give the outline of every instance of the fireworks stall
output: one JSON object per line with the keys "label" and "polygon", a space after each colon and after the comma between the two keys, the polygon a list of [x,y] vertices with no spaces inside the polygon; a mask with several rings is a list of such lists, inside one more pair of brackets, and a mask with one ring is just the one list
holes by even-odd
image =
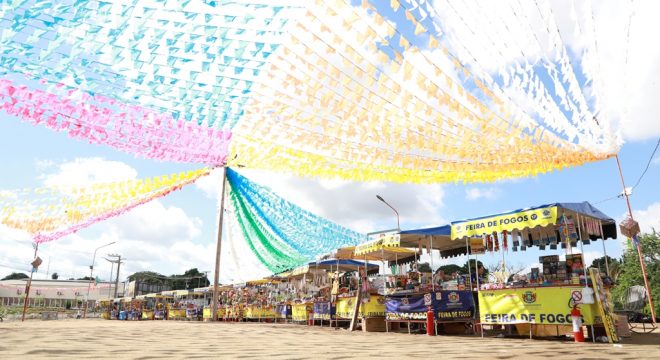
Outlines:
{"label": "fireworks stall", "polygon": [[[451,237],[457,240],[478,237],[480,241],[470,242],[472,254],[490,252],[502,254],[502,272],[494,273],[489,282],[479,285],[479,319],[482,325],[505,325],[509,331],[539,336],[559,336],[572,333],[572,311],[578,313],[584,324],[589,326],[593,335],[594,325],[605,328],[609,339],[616,340],[617,336],[613,328],[611,303],[607,286],[612,283],[606,273],[602,278],[598,272],[590,274],[583,259],[584,246],[598,239],[617,238],[615,221],[587,202],[579,203],[556,203],[451,223]],[[540,250],[554,250],[565,254],[540,256],[541,268],[532,268],[530,274],[507,274],[505,263],[508,252],[519,254],[535,246]],[[573,253],[579,244],[582,253]],[[606,244],[601,240],[604,253]]]}
{"label": "fireworks stall", "polygon": [[[361,319],[363,331],[385,331],[385,304],[384,289],[385,274],[380,274],[376,267],[365,275],[360,272],[353,286],[359,290],[346,293],[339,288],[337,292],[333,284],[332,296],[335,297],[336,321],[351,321],[356,311],[356,303],[360,303],[357,318]],[[417,259],[415,250],[401,248],[391,244],[389,238],[376,238],[355,247],[347,247],[338,249],[333,255],[339,259],[352,259],[370,261],[377,263],[391,261],[396,267],[404,262]],[[382,266],[383,273],[386,267]]]}
{"label": "fireworks stall", "polygon": [[112,319],[113,309],[113,300],[111,299],[99,299],[97,302],[97,308],[100,313],[100,318],[108,320]]}
{"label": "fireworks stall", "polygon": [[[475,308],[474,297],[471,290],[469,274],[451,274],[436,280],[432,274],[420,272],[417,265],[420,255],[425,253],[431,256],[433,251],[438,251],[443,259],[466,254],[468,250],[466,244],[460,241],[451,241],[451,227],[448,225],[439,227],[384,233],[375,236],[382,238],[383,248],[367,250],[376,255],[380,252],[381,256],[393,270],[391,274],[386,275],[383,290],[385,299],[387,330],[396,329],[400,323],[405,323],[410,333],[412,324],[427,324],[428,309],[433,311],[432,321],[434,325],[433,334],[439,330],[448,332],[452,329],[459,329],[461,333],[465,331],[465,325],[473,324],[475,317]],[[401,251],[409,252],[406,256],[401,256]],[[434,267],[432,255],[430,268]],[[450,324],[462,323],[455,327]]]}
{"label": "fireworks stall", "polygon": [[266,279],[255,280],[246,282],[246,286],[244,289],[246,295],[245,300],[244,316],[245,320],[260,321],[264,320],[269,322],[274,320],[279,317],[274,306],[274,297],[278,290],[279,279],[271,278],[264,278]]}
{"label": "fireworks stall", "polygon": [[[228,285],[220,285],[218,289],[219,293],[219,297],[218,308],[216,314],[216,320],[220,320],[226,318],[226,307],[228,295],[228,292],[234,288]],[[212,309],[211,308],[210,302],[213,296],[213,284],[207,287],[194,289],[196,290],[194,291],[206,294],[205,297],[205,304],[203,310],[203,321],[210,321]]]}

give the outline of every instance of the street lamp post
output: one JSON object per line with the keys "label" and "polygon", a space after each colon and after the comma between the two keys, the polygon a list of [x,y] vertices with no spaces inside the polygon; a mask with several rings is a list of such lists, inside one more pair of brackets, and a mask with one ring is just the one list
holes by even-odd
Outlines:
{"label": "street lamp post", "polygon": [[90,266],[90,277],[88,285],[87,294],[85,304],[83,317],[86,318],[86,316],[89,300],[89,296],[91,285],[92,280],[93,282],[93,269],[94,267],[96,254],[99,249],[116,243],[114,241],[107,244],[97,247],[94,252],[92,264]]}
{"label": "street lamp post", "polygon": [[391,205],[383,199],[380,195],[376,195],[377,199],[384,203],[385,204],[389,207],[395,212],[397,219],[397,229],[400,230],[400,223],[399,214],[397,210]]}

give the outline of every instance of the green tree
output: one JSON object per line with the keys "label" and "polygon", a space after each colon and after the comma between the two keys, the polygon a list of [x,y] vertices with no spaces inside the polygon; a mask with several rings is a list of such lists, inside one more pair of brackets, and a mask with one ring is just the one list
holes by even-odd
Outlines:
{"label": "green tree", "polygon": [[59,276],[57,272],[56,272],[51,275],[51,279],[56,280],[60,277]]}
{"label": "green tree", "polygon": [[200,287],[209,286],[210,282],[205,274],[200,272],[197,268],[192,268],[181,274],[176,274],[169,276],[170,277],[154,272],[148,271],[138,272],[133,274],[128,277],[128,281],[137,281],[152,285],[170,285],[172,290],[189,289]]}
{"label": "green tree", "polygon": [[438,270],[442,270],[445,274],[450,275],[455,272],[462,272],[462,268],[460,266],[453,264],[450,264],[446,265],[440,266]]}
{"label": "green tree", "polygon": [[172,290],[187,289],[191,289],[199,286],[200,287],[208,286],[210,283],[204,273],[199,272],[197,268],[193,268],[188,270],[181,275],[172,275],[170,278],[172,282]]}
{"label": "green tree", "polygon": [[14,272],[9,275],[8,275],[1,279],[2,280],[14,280],[25,279],[29,278],[29,276],[23,273],[20,273]]}
{"label": "green tree", "polygon": [[133,274],[128,277],[128,281],[137,281],[148,284],[153,285],[158,285],[165,284],[170,280],[164,275],[151,271],[143,271],[141,272],[137,272]]}
{"label": "green tree", "polygon": [[[609,274],[612,279],[616,282],[620,273],[621,269],[621,265],[620,261],[614,258],[608,256],[605,256],[595,259],[594,259],[590,267],[597,268],[599,269],[601,273],[606,273],[609,267]],[[607,264],[605,259],[607,258]]]}
{"label": "green tree", "polygon": [[[660,314],[660,235],[655,230],[651,233],[643,234],[639,234],[639,240],[646,268],[647,276],[652,297],[654,301],[654,306],[656,315]],[[639,285],[644,286],[644,282],[638,255],[636,247],[631,242],[623,255],[621,269],[618,277],[616,286],[612,289],[613,300],[621,306],[624,297],[628,288],[635,285]],[[646,314],[651,313],[648,304],[645,309]]]}
{"label": "green tree", "polygon": [[94,279],[88,276],[84,276],[86,277],[79,278],[76,280],[83,280],[90,281],[94,280]]}
{"label": "green tree", "polygon": [[462,272],[467,274],[468,272],[468,263],[470,267],[470,272],[474,272],[477,267],[477,266],[482,267],[484,268],[484,272],[482,276],[486,277],[488,273],[488,270],[481,261],[477,261],[474,259],[470,259],[469,261],[465,263],[461,269]]}
{"label": "green tree", "polygon": [[426,263],[420,263],[418,266],[418,271],[421,272],[429,273],[433,271],[432,270],[429,264],[429,263],[424,262]]}

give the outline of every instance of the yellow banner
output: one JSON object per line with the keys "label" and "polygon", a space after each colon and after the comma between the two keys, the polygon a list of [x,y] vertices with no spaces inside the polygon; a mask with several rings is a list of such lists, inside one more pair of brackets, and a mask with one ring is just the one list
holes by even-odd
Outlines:
{"label": "yellow banner", "polygon": [[481,322],[488,324],[505,324],[526,323],[556,325],[572,325],[572,320],[570,315],[573,304],[578,303],[585,325],[593,325],[596,318],[597,310],[594,304],[580,304],[582,287],[538,287],[536,288],[489,290],[479,291],[479,309]]}
{"label": "yellow banner", "polygon": [[[211,317],[211,308],[204,308],[203,311],[203,318],[206,319],[210,319]],[[217,318],[222,318],[225,314],[225,309],[223,308],[218,308],[217,311]]]}
{"label": "yellow banner", "polygon": [[245,318],[255,319],[264,318],[274,318],[278,316],[272,308],[266,308],[259,306],[246,306],[244,313]]}
{"label": "yellow banner", "polygon": [[374,252],[384,248],[396,247],[400,246],[400,234],[387,234],[375,240],[369,241],[365,243],[356,246],[354,253],[356,255],[362,255]]}
{"label": "yellow banner", "polygon": [[292,312],[292,320],[295,321],[307,321],[308,319],[308,314],[312,313],[312,304],[294,304],[291,306]]}
{"label": "yellow banner", "polygon": [[[360,318],[369,317],[385,317],[385,298],[382,296],[375,296],[371,295],[369,301],[360,305]],[[341,298],[336,301],[336,317],[342,319],[350,319],[352,318],[355,306],[356,297],[352,297],[348,298]]]}
{"label": "yellow banner", "polygon": [[512,231],[516,229],[520,230],[527,227],[532,228],[538,226],[545,226],[555,224],[557,220],[557,206],[546,207],[507,214],[456,223],[451,225],[451,233],[452,239],[459,239],[465,237],[471,237],[480,236],[484,234],[491,234],[494,232],[500,233],[503,231]]}

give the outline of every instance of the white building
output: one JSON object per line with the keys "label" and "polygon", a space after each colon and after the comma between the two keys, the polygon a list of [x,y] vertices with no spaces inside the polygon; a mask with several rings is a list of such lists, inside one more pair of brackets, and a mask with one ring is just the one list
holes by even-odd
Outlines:
{"label": "white building", "polygon": [[[29,297],[28,305],[31,307],[64,308],[78,307],[78,303],[82,304],[87,296],[89,286],[89,306],[93,307],[96,300],[102,299],[113,298],[115,287],[114,282],[102,282],[95,284],[85,280],[41,280],[33,279]],[[18,280],[8,280],[0,281],[0,305],[7,306],[22,306],[24,303],[26,286],[28,278]],[[124,284],[120,282],[119,289],[124,289]],[[118,296],[123,296],[123,293],[119,293]]]}

